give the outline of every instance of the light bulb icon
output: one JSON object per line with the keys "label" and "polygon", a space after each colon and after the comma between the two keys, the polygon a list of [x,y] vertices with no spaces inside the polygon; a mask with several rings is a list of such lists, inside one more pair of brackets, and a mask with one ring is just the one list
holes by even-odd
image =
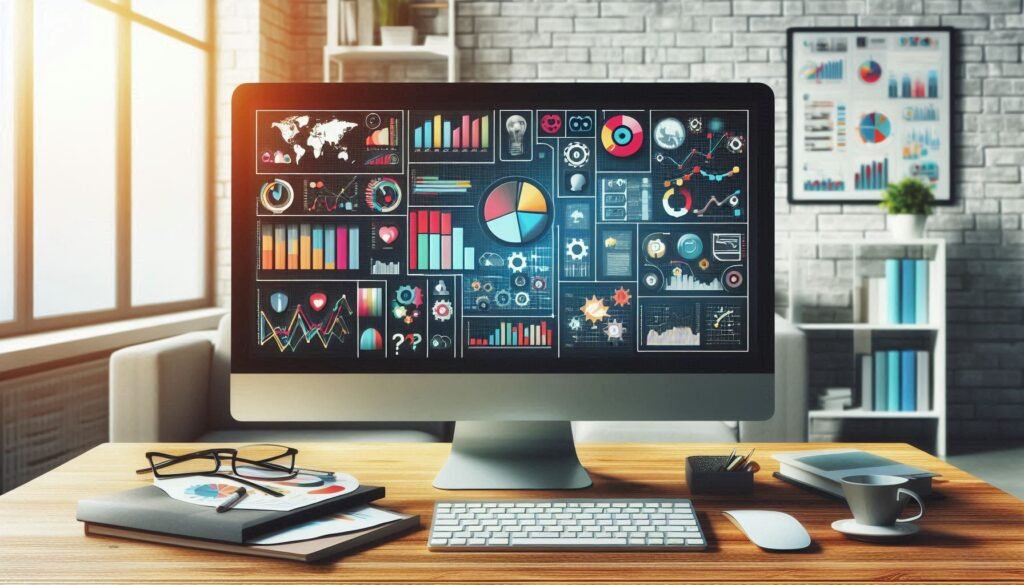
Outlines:
{"label": "light bulb icon", "polygon": [[527,127],[527,121],[522,115],[512,115],[506,121],[505,125],[510,139],[509,156],[521,156],[523,153],[523,140]]}

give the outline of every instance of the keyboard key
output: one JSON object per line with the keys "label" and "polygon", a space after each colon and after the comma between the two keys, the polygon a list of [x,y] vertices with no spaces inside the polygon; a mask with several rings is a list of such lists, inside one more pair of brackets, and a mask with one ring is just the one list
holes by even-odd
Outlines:
{"label": "keyboard key", "polygon": [[625,538],[584,539],[561,539],[555,540],[548,538],[525,538],[523,539],[512,539],[513,546],[535,546],[539,545],[543,546],[555,544],[560,546],[571,545],[596,546],[614,546],[618,545],[623,546],[629,544]]}

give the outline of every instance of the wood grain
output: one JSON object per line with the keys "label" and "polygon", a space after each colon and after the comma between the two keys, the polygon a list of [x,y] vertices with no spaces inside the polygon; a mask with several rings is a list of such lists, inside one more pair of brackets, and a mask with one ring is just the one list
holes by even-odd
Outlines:
{"label": "wood grain", "polygon": [[[919,536],[903,544],[871,544],[850,540],[830,528],[831,521],[851,516],[843,503],[806,492],[771,477],[778,465],[769,456],[774,451],[827,448],[822,444],[774,444],[740,445],[740,451],[756,446],[760,466],[753,497],[693,496],[710,544],[709,552],[661,553],[507,552],[497,553],[432,553],[425,549],[433,503],[437,499],[473,499],[567,497],[691,497],[684,480],[684,457],[696,454],[726,454],[734,445],[580,445],[578,454],[593,476],[594,488],[576,492],[445,492],[429,485],[448,453],[448,444],[336,444],[300,444],[300,465],[349,471],[364,483],[386,485],[388,496],[382,505],[422,516],[424,528],[397,540],[323,565],[310,566],[284,561],[258,559],[98,537],[86,537],[75,517],[76,500],[146,484],[147,479],[131,472],[155,444],[105,444],[0,498],[0,581],[76,583],[219,582],[379,582],[564,583],[568,582],[827,583],[1024,583],[1024,502],[908,445],[872,444],[855,446],[942,474],[935,487],[946,499],[930,501]],[[811,551],[780,554],[758,550],[720,512],[737,508],[782,510],[802,521],[814,541]],[[160,445],[158,450],[183,452],[199,448],[194,445]]]}

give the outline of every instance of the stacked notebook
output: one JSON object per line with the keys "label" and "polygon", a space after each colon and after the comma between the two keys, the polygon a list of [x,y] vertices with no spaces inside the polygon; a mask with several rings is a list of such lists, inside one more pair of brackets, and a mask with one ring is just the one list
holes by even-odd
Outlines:
{"label": "stacked notebook", "polygon": [[833,496],[844,499],[840,480],[845,477],[859,475],[890,475],[904,477],[909,480],[907,487],[925,498],[932,494],[932,480],[937,474],[915,467],[903,464],[875,454],[855,449],[836,449],[832,450],[791,452],[778,453],[772,456],[779,462],[779,471],[772,474],[777,478]]}
{"label": "stacked notebook", "polygon": [[286,529],[321,520],[345,511],[360,508],[385,496],[384,487],[361,486],[349,493],[290,511],[271,511],[236,509],[218,514],[213,507],[199,506],[171,498],[156,486],[146,486],[93,499],[78,501],[77,519],[85,523],[86,534],[111,536],[202,549],[310,562],[320,561],[359,547],[380,541],[420,526],[419,517],[391,512],[394,521],[361,530],[278,544],[253,544],[258,540]]}

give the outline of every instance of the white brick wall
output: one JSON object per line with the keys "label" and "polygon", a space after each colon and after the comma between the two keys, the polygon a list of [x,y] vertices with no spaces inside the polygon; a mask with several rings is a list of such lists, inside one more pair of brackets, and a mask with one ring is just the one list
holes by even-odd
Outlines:
{"label": "white brick wall", "polygon": [[[771,86],[777,95],[776,208],[778,291],[784,291],[786,240],[819,232],[826,237],[868,237],[885,231],[885,215],[872,205],[789,205],[786,200],[786,28],[796,26],[953,26],[959,29],[958,71],[953,84],[957,97],[954,131],[958,144],[959,180],[956,206],[943,208],[928,220],[929,234],[949,241],[948,291],[950,334],[950,439],[952,448],[974,441],[998,439],[1024,440],[1024,363],[1019,356],[1024,347],[1024,245],[1021,216],[1024,211],[1024,65],[1020,48],[1024,41],[1023,0],[784,0],[490,1],[458,0],[458,35],[463,79],[470,81],[647,81],[761,81]],[[430,67],[374,66],[358,73],[374,80],[438,79]],[[318,80],[315,50],[309,51],[307,66],[292,81]],[[222,87],[250,79],[258,73],[227,68]],[[242,13],[256,2],[221,0],[220,4]],[[219,276],[221,298],[228,298],[230,277],[226,270]],[[220,257],[227,257],[228,236],[219,236]],[[227,182],[218,181],[218,197],[228,197]],[[319,14],[315,0],[307,0],[309,15]],[[219,144],[228,147],[227,134],[219,132]],[[227,150],[218,159],[227,170]],[[226,225],[226,205],[219,225]]]}

